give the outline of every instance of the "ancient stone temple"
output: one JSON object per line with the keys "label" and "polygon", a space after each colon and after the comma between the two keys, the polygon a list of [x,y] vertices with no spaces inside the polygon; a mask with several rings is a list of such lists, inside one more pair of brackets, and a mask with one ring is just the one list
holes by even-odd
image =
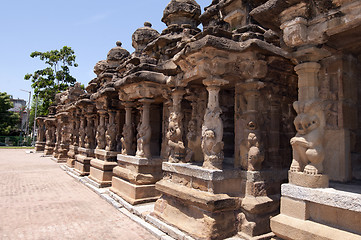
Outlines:
{"label": "ancient stone temple", "polygon": [[37,150],[45,150],[46,156],[51,154],[60,162],[66,161],[68,166],[98,188],[108,188],[111,193],[133,205],[154,201],[153,216],[197,239],[222,239],[236,235],[244,239],[269,239],[275,236],[284,239],[361,239],[361,86],[360,72],[361,26],[361,1],[351,0],[304,1],[254,0],[213,0],[203,11],[195,0],[173,0],[165,7],[162,20],[167,27],[159,34],[148,21],[132,35],[133,54],[122,48],[120,40],[109,52],[106,59],[97,63],[94,68],[96,76],[83,91],[78,84],[65,92],[57,95],[56,110],[45,118],[39,118]]}

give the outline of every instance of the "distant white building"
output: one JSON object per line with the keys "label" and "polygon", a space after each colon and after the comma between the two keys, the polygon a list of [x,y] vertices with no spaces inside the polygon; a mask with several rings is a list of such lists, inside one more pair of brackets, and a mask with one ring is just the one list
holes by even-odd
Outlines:
{"label": "distant white building", "polygon": [[20,129],[24,131],[25,131],[26,127],[27,120],[27,116],[26,101],[22,99],[14,99],[13,98],[9,99],[13,102],[14,107],[8,110],[10,111],[19,113],[21,120],[21,124]]}

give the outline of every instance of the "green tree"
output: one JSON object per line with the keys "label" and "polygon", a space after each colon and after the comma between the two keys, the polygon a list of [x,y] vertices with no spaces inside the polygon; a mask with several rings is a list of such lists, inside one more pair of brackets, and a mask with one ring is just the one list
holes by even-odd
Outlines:
{"label": "green tree", "polygon": [[10,95],[9,95],[5,92],[0,92],[0,135],[9,135],[16,131],[20,120],[19,115],[19,113],[7,111],[14,106],[10,99]]}
{"label": "green tree", "polygon": [[70,75],[70,67],[76,67],[79,65],[75,61],[76,57],[73,50],[69,47],[65,46],[59,50],[55,50],[44,52],[40,52],[36,51],[31,53],[30,58],[38,57],[49,66],[44,69],[38,70],[31,74],[26,74],[24,78],[26,80],[31,80],[33,84],[31,85],[34,90],[34,95],[38,95],[39,99],[42,104],[39,108],[45,110],[39,114],[43,115],[47,115],[49,106],[53,103],[56,93],[66,90],[70,86],[74,86],[76,79]]}

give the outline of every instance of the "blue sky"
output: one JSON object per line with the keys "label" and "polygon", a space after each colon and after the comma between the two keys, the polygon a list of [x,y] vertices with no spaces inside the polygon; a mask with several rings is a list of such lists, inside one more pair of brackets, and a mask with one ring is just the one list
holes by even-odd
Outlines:
{"label": "blue sky", "polygon": [[[66,45],[75,50],[76,58],[79,67],[71,69],[71,74],[80,82],[86,85],[89,81],[95,77],[93,70],[94,65],[100,60],[106,59],[108,51],[115,46],[115,42],[120,40],[129,52],[135,51],[131,45],[131,36],[136,29],[143,26],[144,21],[152,22],[154,28],[160,32],[166,27],[161,21],[164,9],[170,0],[135,0],[131,1],[119,0],[106,0],[102,1],[86,0],[66,0],[60,1],[36,0],[3,1],[0,12],[0,92],[6,92],[15,98],[28,99],[29,94],[20,90],[31,90],[31,82],[23,79],[25,74],[33,72],[46,66],[37,58],[31,58],[30,53],[34,51],[46,51],[59,49]],[[202,9],[210,4],[213,0],[197,0]]]}

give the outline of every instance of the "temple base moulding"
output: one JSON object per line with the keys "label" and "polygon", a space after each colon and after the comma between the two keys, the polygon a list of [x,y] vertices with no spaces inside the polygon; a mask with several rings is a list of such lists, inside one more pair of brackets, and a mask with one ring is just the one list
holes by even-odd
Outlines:
{"label": "temple base moulding", "polygon": [[44,142],[36,142],[35,147],[35,151],[38,152],[43,152],[45,148],[46,143]]}
{"label": "temple base moulding", "polygon": [[302,172],[293,172],[289,171],[288,175],[289,183],[292,184],[303,187],[316,188],[327,188],[329,185],[329,179],[327,175],[323,175],[319,174],[313,175],[306,174]]}
{"label": "temple base moulding", "polygon": [[79,147],[78,149],[79,155],[78,153],[75,157],[76,161],[74,163],[74,168],[78,173],[81,176],[85,176],[90,174],[90,161],[93,159],[94,155],[94,150],[92,149],[85,148]]}
{"label": "temple base moulding", "polygon": [[244,185],[240,176],[241,171],[236,169],[218,170],[205,169],[196,165],[181,163],[172,163],[164,162],[162,168],[165,173],[165,177],[160,181],[156,183],[156,189],[162,193],[162,197],[156,202],[153,214],[167,223],[175,226],[181,230],[186,232],[196,239],[222,239],[233,236],[237,233],[235,211],[240,208],[241,200],[241,186]]}
{"label": "temple base moulding", "polygon": [[107,187],[111,186],[113,173],[113,168],[117,166],[117,163],[113,160],[115,160],[118,153],[117,152],[109,151],[101,149],[95,149],[94,152],[95,158],[90,161],[90,171],[89,178],[99,184],[100,187]]}
{"label": "temple base moulding", "polygon": [[302,187],[290,184],[282,184],[282,192],[280,214],[271,219],[271,229],[277,236],[286,239],[361,239],[361,230],[360,226],[361,218],[361,191],[358,185],[338,184],[330,183],[331,188],[312,188]]}
{"label": "temple base moulding", "polygon": [[118,195],[128,202],[133,205],[142,203],[155,201],[159,198],[161,194],[155,187],[155,183],[163,177],[161,168],[162,160],[158,158],[149,159],[119,154],[118,157],[118,166],[113,169],[112,188],[111,186],[110,190]]}

